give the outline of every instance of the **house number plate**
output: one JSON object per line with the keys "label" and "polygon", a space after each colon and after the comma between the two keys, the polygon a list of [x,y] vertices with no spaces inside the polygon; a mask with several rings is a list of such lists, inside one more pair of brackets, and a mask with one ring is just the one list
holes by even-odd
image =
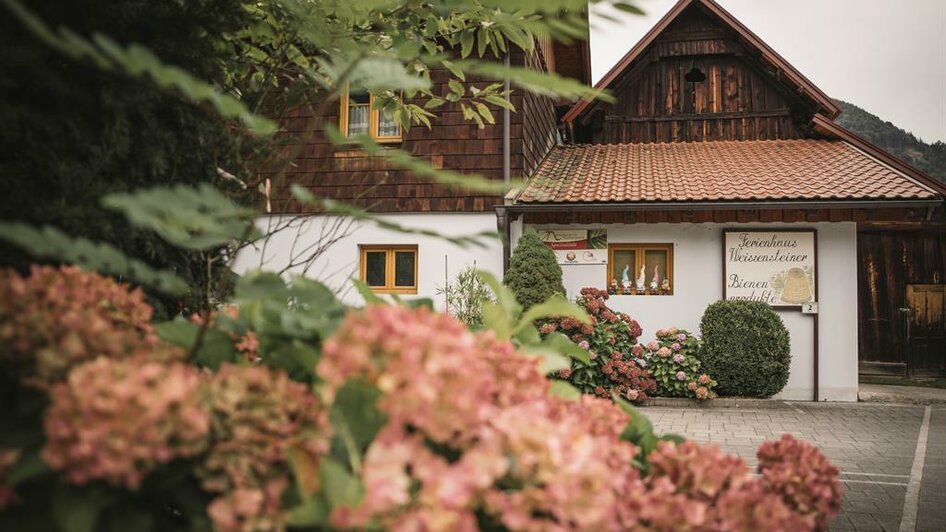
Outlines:
{"label": "house number plate", "polygon": [[802,314],[818,314],[819,310],[818,309],[818,302],[807,302],[802,304]]}

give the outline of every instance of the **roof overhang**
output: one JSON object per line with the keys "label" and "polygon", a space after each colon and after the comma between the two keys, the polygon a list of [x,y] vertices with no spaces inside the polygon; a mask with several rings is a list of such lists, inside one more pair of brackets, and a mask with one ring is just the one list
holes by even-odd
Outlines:
{"label": "roof overhang", "polygon": [[826,137],[839,139],[845,141],[870,156],[893,168],[908,178],[925,186],[946,197],[946,184],[892,155],[834,122],[829,118],[817,113],[812,119],[810,125],[814,131]]}
{"label": "roof overhang", "polygon": [[511,213],[548,212],[620,212],[643,211],[696,211],[719,210],[784,210],[788,209],[805,210],[840,209],[915,208],[935,208],[943,205],[943,199],[916,199],[914,200],[847,200],[825,201],[712,201],[690,202],[617,202],[595,203],[516,203],[495,207]]}

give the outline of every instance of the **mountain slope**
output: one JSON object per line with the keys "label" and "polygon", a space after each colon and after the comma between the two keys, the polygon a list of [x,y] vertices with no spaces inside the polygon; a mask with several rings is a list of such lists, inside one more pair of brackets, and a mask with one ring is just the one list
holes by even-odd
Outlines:
{"label": "mountain slope", "polygon": [[946,183],[946,143],[939,141],[932,144],[927,144],[910,133],[852,104],[835,99],[843,111],[835,121],[859,136],[940,180]]}

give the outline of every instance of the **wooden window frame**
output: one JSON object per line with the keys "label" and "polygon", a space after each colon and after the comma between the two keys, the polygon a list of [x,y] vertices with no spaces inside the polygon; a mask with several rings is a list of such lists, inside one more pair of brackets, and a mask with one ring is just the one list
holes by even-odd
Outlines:
{"label": "wooden window frame", "polygon": [[[663,294],[650,294],[653,295],[673,295],[676,289],[674,274],[673,255],[674,243],[608,243],[608,263],[606,271],[605,287],[610,286],[611,279],[619,278],[613,270],[615,264],[614,257],[615,251],[635,251],[635,266],[633,271],[632,282],[634,282],[642,265],[646,263],[645,257],[647,251],[666,251],[667,255],[667,271],[664,276],[670,281],[670,289],[669,293]],[[649,281],[646,287],[649,291]]]}
{"label": "wooden window frame", "polygon": [[[368,131],[372,139],[379,143],[398,143],[403,141],[404,128],[399,126],[400,133],[395,136],[379,136],[380,115],[381,111],[375,108],[375,98],[374,94],[369,93],[369,124]],[[339,128],[342,134],[347,138],[348,134],[349,106],[349,90],[346,86],[342,91],[340,95]]]}
{"label": "wooden window frame", "polygon": [[[359,277],[361,281],[366,283],[367,253],[383,251],[386,253],[385,260],[385,283],[384,287],[368,286],[373,292],[381,294],[417,294],[419,254],[417,245],[402,244],[394,245],[359,245]],[[413,286],[408,287],[395,285],[395,261],[397,252],[412,252],[414,256]]]}

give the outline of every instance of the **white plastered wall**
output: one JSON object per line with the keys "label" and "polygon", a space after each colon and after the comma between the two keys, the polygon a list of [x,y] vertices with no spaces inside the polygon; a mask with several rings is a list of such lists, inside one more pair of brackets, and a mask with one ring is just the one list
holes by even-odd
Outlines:
{"label": "white plastered wall", "polygon": [[[817,230],[819,315],[804,315],[796,310],[777,310],[790,333],[792,359],[789,382],[777,398],[795,400],[812,400],[814,377],[814,319],[819,321],[819,399],[831,401],[856,401],[858,377],[856,226],[852,222],[839,223],[781,224],[638,224],[582,225],[581,228],[607,228],[609,243],[674,243],[674,294],[670,296],[611,296],[609,306],[627,313],[639,321],[644,330],[643,341],[649,341],[657,329],[672,326],[682,327],[698,334],[701,316],[708,305],[722,298],[722,231],[726,228],[752,227],[757,228],[812,228]],[[570,299],[583,287],[605,288],[607,280],[606,265],[563,265],[564,281]],[[517,223],[513,228],[513,243],[522,233]],[[569,226],[542,225],[537,228],[564,228]]]}
{"label": "white plastered wall", "polygon": [[[359,245],[418,245],[418,295],[406,295],[405,299],[425,297],[432,298],[437,308],[444,308],[443,297],[436,295],[437,289],[445,284],[445,279],[452,281],[458,272],[475,262],[478,269],[489,271],[502,278],[502,245],[498,239],[482,238],[487,247],[468,246],[463,248],[437,237],[408,234],[384,229],[370,222],[355,223],[350,226],[342,222],[339,230],[338,218],[329,216],[312,216],[299,219],[292,227],[278,232],[268,241],[243,250],[235,260],[234,270],[240,274],[253,269],[281,271],[293,256],[303,256],[308,246],[340,236],[304,273],[308,277],[319,280],[337,292],[344,302],[351,304],[361,304],[362,300],[348,280],[359,275]],[[436,213],[432,214],[382,214],[381,219],[406,227],[433,230],[447,236],[468,236],[490,231],[495,232],[497,228],[495,213],[490,212],[477,214]],[[288,219],[277,216],[259,218],[257,225],[265,233]],[[303,274],[302,266],[288,270],[286,274]]]}

